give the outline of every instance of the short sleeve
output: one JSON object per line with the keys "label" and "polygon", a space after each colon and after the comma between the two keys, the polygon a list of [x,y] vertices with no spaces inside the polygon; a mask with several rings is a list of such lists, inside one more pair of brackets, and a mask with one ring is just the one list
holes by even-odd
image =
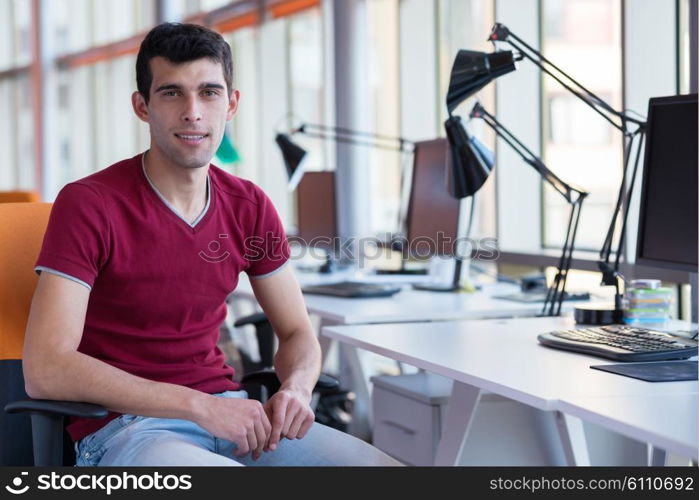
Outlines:
{"label": "short sleeve", "polygon": [[263,191],[258,188],[257,193],[257,213],[253,233],[246,241],[245,257],[249,265],[246,271],[249,276],[256,279],[267,277],[280,270],[289,261],[290,251],[283,225],[277,212],[271,201]]}
{"label": "short sleeve", "polygon": [[58,195],[53,205],[40,253],[35,268],[37,272],[46,271],[65,276],[86,285],[91,288],[100,270],[108,259],[110,244],[110,228],[103,202],[96,192],[90,187],[76,182],[65,186]]}

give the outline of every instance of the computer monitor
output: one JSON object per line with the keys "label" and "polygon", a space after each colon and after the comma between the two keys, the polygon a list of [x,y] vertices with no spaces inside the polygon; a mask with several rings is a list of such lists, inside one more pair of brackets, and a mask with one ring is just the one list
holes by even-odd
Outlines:
{"label": "computer monitor", "polygon": [[647,134],[640,205],[640,212],[636,256],[636,262],[643,265],[666,268],[696,273],[698,246],[697,230],[698,220],[698,157],[697,94],[650,98],[647,122]]}
{"label": "computer monitor", "polygon": [[415,142],[411,187],[406,218],[406,235],[412,256],[425,258],[437,255],[445,256],[452,255],[455,242],[458,234],[459,212],[459,200],[449,195],[447,188],[448,141],[444,138]]}
{"label": "computer monitor", "polygon": [[337,232],[335,185],[335,171],[312,171],[304,174],[296,190],[297,202],[297,221],[298,237],[307,244],[311,244],[315,247],[333,251]]}

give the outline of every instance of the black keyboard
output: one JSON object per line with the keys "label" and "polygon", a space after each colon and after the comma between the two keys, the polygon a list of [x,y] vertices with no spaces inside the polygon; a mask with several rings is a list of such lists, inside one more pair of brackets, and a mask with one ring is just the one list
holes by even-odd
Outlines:
{"label": "black keyboard", "polygon": [[697,355],[697,341],[687,338],[659,331],[625,325],[607,325],[569,330],[559,330],[541,334],[537,338],[542,344],[550,347],[598,356],[618,361],[656,361],[688,358]]}
{"label": "black keyboard", "polygon": [[336,283],[302,286],[303,293],[326,295],[349,298],[362,298],[385,297],[391,296],[399,292],[401,288],[393,285],[345,281]]}

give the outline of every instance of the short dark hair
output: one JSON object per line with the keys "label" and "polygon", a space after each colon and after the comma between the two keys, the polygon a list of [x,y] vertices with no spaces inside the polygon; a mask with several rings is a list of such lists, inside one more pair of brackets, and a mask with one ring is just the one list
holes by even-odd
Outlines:
{"label": "short dark hair", "polygon": [[149,63],[153,57],[163,57],[173,63],[182,63],[204,58],[208,58],[222,64],[224,77],[230,97],[232,90],[233,68],[230,46],[221,35],[203,26],[193,24],[171,23],[163,23],[153,28],[146,36],[140,46],[136,63],[136,73],[137,89],[147,103],[149,99],[149,92],[152,81],[152,75]]}

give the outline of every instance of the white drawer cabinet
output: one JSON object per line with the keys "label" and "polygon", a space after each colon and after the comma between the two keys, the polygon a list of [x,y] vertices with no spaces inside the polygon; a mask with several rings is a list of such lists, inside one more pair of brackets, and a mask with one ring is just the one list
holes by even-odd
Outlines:
{"label": "white drawer cabinet", "polygon": [[373,415],[373,445],[399,460],[410,465],[433,465],[436,448],[441,434],[446,407],[451,390],[452,382],[445,378],[426,373],[420,373],[409,375],[372,377],[374,385],[372,397]]}

